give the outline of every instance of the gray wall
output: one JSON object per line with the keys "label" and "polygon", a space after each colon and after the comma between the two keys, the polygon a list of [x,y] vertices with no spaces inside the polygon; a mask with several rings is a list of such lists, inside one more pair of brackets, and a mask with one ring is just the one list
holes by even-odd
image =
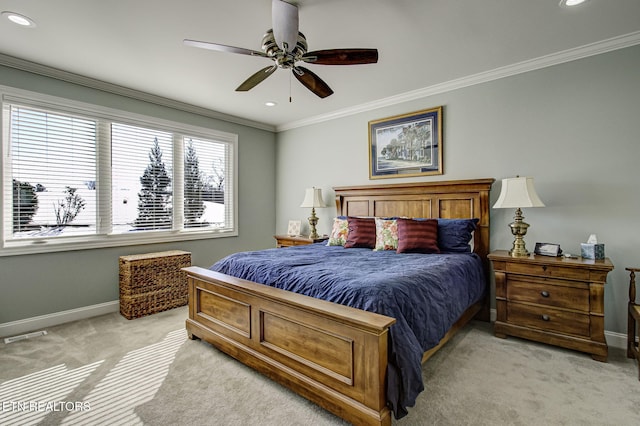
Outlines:
{"label": "gray wall", "polygon": [[[546,208],[524,210],[527,222],[531,224],[526,240],[531,250],[536,241],[558,242],[566,252],[577,252],[590,233],[596,233],[617,269],[610,273],[605,295],[606,311],[605,326],[608,331],[625,333],[628,278],[623,267],[640,264],[635,244],[640,234],[634,220],[640,210],[638,162],[640,158],[640,88],[637,71],[640,67],[640,45],[585,59],[347,117],[274,134],[270,132],[174,110],[0,66],[0,84],[31,90],[239,134],[239,237],[35,255],[0,257],[0,324],[21,319],[118,300],[117,258],[121,255],[171,249],[191,250],[194,264],[206,265],[234,251],[272,247],[274,230],[284,234],[289,219],[306,220],[310,211],[299,207],[306,187],[321,186],[329,208],[319,210],[319,232],[328,233],[335,211],[332,186],[373,183],[368,179],[368,120],[444,105],[444,175],[421,178],[387,179],[384,183],[488,177],[497,178],[491,201],[496,201],[502,178],[523,175],[533,176]],[[512,239],[507,227],[514,213],[508,210],[492,210],[491,247],[509,249]]]}
{"label": "gray wall", "polygon": [[118,257],[122,255],[151,252],[172,249],[191,251],[193,264],[207,266],[227,254],[243,250],[274,247],[273,233],[275,220],[275,133],[231,123],[127,98],[41,76],[0,66],[0,85],[9,86],[72,99],[132,112],[238,134],[238,180],[239,236],[168,244],[156,244],[42,254],[0,257],[0,324],[57,312],[118,300],[119,296],[118,273]]}
{"label": "gray wall", "polygon": [[[498,197],[501,178],[518,176],[534,176],[537,190],[547,208],[524,209],[525,219],[531,226],[525,240],[530,251],[536,242],[556,242],[569,253],[579,253],[580,244],[592,233],[596,234],[616,268],[609,276],[605,294],[605,329],[625,334],[628,279],[625,267],[640,264],[637,242],[640,238],[640,229],[636,221],[640,210],[640,79],[640,46],[628,48],[376,110],[279,133],[277,139],[276,230],[284,234],[289,219],[300,219],[307,224],[308,209],[299,208],[306,187],[322,187],[325,200],[331,207],[317,210],[320,217],[317,231],[328,234],[335,211],[332,186],[373,183],[368,179],[368,121],[441,105],[444,109],[444,175],[419,178],[385,179],[383,183],[493,177],[497,179],[491,195],[492,205]],[[507,226],[515,213],[510,210],[491,209],[491,249],[509,249],[513,240]]]}

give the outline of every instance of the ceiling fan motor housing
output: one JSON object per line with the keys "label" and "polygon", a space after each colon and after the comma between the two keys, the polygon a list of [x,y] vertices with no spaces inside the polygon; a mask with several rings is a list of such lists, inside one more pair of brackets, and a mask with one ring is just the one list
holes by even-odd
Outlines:
{"label": "ceiling fan motor housing", "polygon": [[287,53],[280,48],[277,44],[272,29],[269,29],[262,38],[262,49],[269,57],[273,58],[280,68],[292,68],[297,61],[301,60],[302,56],[307,52],[308,47],[306,39],[303,33],[299,32],[297,42],[295,48],[289,53]]}

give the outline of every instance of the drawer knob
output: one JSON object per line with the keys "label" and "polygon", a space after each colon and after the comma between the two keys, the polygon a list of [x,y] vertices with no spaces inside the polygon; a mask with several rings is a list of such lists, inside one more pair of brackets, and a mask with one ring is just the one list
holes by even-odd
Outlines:
{"label": "drawer knob", "polygon": [[550,295],[548,291],[541,291],[541,293],[540,293],[542,297],[548,298]]}
{"label": "drawer knob", "polygon": [[545,270],[545,273],[547,269],[547,265],[543,265],[542,268],[544,272]]}
{"label": "drawer knob", "polygon": [[550,316],[545,314],[543,316],[542,314],[542,319],[545,321],[550,321]]}

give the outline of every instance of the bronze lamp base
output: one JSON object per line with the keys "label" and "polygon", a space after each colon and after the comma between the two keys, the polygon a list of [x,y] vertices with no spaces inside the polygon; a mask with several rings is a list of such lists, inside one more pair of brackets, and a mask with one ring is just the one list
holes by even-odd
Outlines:
{"label": "bronze lamp base", "polygon": [[312,208],[311,215],[308,219],[310,226],[310,233],[309,238],[314,240],[319,238],[319,236],[316,229],[316,226],[319,220],[315,212],[315,208]]}
{"label": "bronze lamp base", "polygon": [[520,208],[518,208],[514,218],[514,222],[510,223],[509,226],[512,233],[515,237],[512,248],[508,253],[513,257],[524,257],[529,256],[529,252],[526,250],[526,246],[523,237],[527,233],[527,229],[530,225],[524,222],[522,212]]}

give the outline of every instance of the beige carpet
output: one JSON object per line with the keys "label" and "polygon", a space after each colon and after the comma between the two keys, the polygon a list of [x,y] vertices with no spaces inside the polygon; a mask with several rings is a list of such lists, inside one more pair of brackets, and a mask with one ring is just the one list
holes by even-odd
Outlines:
{"label": "beige carpet", "polygon": [[[205,342],[187,340],[184,328],[186,307],[129,321],[116,313],[50,328],[46,336],[0,345],[0,425],[44,424],[201,425],[342,425],[343,421],[221,353]],[[625,358],[622,349],[610,349],[609,363],[600,363],[583,354],[513,338],[501,339],[493,337],[490,324],[475,321],[464,329],[423,367],[426,390],[408,416],[393,423],[400,426],[412,425],[640,425],[640,384],[635,363]]]}

